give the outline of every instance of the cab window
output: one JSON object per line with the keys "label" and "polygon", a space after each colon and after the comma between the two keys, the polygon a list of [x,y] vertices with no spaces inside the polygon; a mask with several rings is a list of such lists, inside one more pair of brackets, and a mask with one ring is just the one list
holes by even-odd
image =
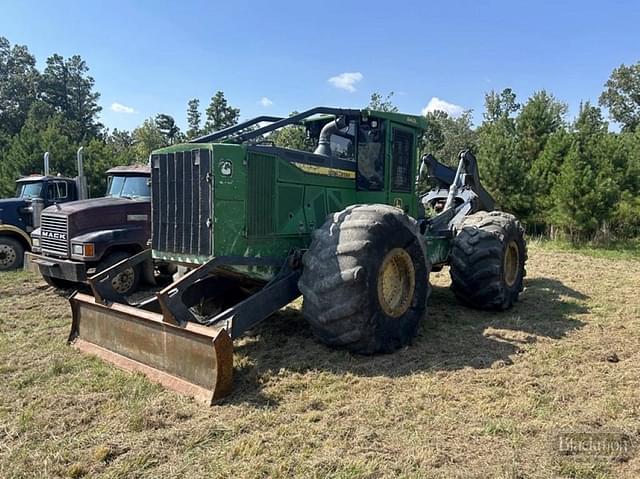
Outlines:
{"label": "cab window", "polygon": [[384,160],[385,150],[383,122],[374,119],[360,124],[358,134],[357,167],[357,179],[356,181],[358,190],[376,191],[384,190]]}
{"label": "cab window", "polygon": [[115,197],[136,198],[146,198],[151,196],[149,180],[147,176],[113,176],[109,178],[109,184],[107,194],[107,196]]}
{"label": "cab window", "polygon": [[16,197],[29,199],[41,197],[42,189],[42,182],[32,182],[30,183],[18,183]]}
{"label": "cab window", "polygon": [[400,129],[394,128],[392,132],[392,170],[391,187],[393,191],[406,192],[411,191],[413,155],[414,146],[413,141],[414,136],[412,132]]}
{"label": "cab window", "polygon": [[355,149],[354,147],[355,143],[356,129],[357,129],[355,121],[350,121],[347,129],[339,133],[332,134],[330,138],[332,156],[348,161],[355,161]]}
{"label": "cab window", "polygon": [[54,181],[47,184],[47,198],[51,201],[63,200],[68,198],[68,186],[66,182]]}

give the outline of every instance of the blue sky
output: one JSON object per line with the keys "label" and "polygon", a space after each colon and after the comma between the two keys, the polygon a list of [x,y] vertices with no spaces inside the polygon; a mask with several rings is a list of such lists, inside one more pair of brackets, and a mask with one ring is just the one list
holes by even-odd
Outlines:
{"label": "blue sky", "polygon": [[476,122],[481,122],[484,94],[491,89],[513,88],[522,102],[536,90],[546,88],[568,104],[573,117],[581,100],[596,101],[613,67],[640,61],[640,1],[454,1],[439,2],[371,1],[224,1],[49,1],[5,0],[0,11],[0,33],[14,43],[27,44],[42,66],[47,56],[55,52],[68,56],[78,53],[87,61],[101,96],[102,122],[110,128],[132,129],[146,118],[161,112],[173,115],[182,128],[186,123],[186,103],[190,98],[199,97],[203,111],[215,90],[223,90],[231,104],[240,108],[243,119],[260,114],[285,114],[317,105],[358,107],[366,105],[372,91],[395,92],[394,102],[406,113],[419,113],[430,103],[449,110],[473,109]]}

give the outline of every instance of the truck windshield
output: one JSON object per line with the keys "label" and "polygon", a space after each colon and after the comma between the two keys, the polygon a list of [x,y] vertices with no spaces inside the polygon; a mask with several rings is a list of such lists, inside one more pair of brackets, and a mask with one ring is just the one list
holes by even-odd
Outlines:
{"label": "truck windshield", "polygon": [[22,182],[18,183],[16,197],[28,199],[41,197],[42,187],[42,182],[31,182],[29,183]]}
{"label": "truck windshield", "polygon": [[106,196],[132,198],[147,198],[151,196],[148,176],[111,176],[109,179],[109,184],[107,194]]}

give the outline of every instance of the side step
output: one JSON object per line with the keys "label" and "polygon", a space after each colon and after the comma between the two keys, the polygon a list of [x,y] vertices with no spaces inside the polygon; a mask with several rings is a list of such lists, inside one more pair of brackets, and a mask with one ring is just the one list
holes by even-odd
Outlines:
{"label": "side step", "polygon": [[163,315],[117,303],[106,306],[98,302],[91,296],[76,292],[70,299],[73,317],[69,343],[83,352],[95,355],[125,370],[143,373],[150,379],[180,393],[209,404],[229,394],[233,383],[233,343],[226,330],[189,323],[182,327],[163,321]]}

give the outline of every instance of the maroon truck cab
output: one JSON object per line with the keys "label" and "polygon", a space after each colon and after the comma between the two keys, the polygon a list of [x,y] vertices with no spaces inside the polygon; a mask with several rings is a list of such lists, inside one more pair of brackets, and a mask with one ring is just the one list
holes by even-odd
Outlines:
{"label": "maroon truck cab", "polygon": [[[87,277],[147,248],[150,235],[150,172],[148,166],[128,166],[109,169],[107,194],[103,197],[54,205],[43,210],[41,217],[41,226],[32,233],[32,253],[26,253],[25,260],[28,269],[39,271],[47,282],[56,287],[67,287],[72,283],[85,282]],[[148,267],[132,268],[115,279],[113,286],[119,293],[128,294],[135,290],[143,276],[148,276]],[[151,278],[154,269],[151,265]]]}

